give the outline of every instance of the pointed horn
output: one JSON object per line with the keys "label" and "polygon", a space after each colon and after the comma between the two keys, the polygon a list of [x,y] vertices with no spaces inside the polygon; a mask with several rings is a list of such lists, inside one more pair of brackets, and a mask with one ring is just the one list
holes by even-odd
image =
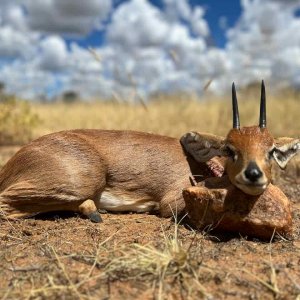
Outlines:
{"label": "pointed horn", "polygon": [[259,127],[262,128],[266,128],[266,102],[265,87],[264,82],[262,79],[261,90],[261,95],[260,106],[260,110]]}
{"label": "pointed horn", "polygon": [[240,128],[239,113],[238,108],[238,104],[236,95],[236,91],[234,82],[233,81],[232,88],[232,102],[233,120],[233,128],[238,129]]}

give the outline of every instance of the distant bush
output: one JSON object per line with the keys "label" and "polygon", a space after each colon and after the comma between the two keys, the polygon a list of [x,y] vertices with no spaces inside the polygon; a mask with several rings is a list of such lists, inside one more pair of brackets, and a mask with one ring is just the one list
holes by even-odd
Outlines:
{"label": "distant bush", "polygon": [[37,115],[32,112],[30,104],[28,102],[18,99],[12,95],[0,94],[0,145],[22,144],[29,141],[32,137],[32,132],[34,128],[40,121]]}
{"label": "distant bush", "polygon": [[62,101],[68,104],[73,103],[79,100],[79,94],[77,92],[73,91],[67,91],[63,93],[62,97]]}

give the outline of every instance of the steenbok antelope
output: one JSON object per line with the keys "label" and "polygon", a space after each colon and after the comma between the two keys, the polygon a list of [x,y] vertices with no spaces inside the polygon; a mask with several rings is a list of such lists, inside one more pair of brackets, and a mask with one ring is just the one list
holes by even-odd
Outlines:
{"label": "steenbok antelope", "polygon": [[266,127],[264,86],[262,90],[261,114],[259,127],[240,128],[235,90],[233,85],[233,95],[234,127],[225,139],[210,135],[191,132],[182,137],[180,142],[174,138],[132,131],[79,130],[64,131],[43,136],[21,148],[7,163],[0,172],[0,210],[2,217],[11,219],[31,216],[44,212],[63,210],[81,212],[95,222],[100,222],[101,218],[98,209],[117,212],[129,211],[140,212],[158,212],[162,216],[171,216],[176,207],[178,213],[183,213],[185,206],[182,190],[191,185],[190,179],[195,175],[195,181],[201,181],[208,177],[223,175],[223,165],[213,156],[227,156],[226,170],[233,184],[248,194],[259,194],[265,190],[270,180],[271,159],[274,158],[282,168],[287,162],[300,148],[299,139],[273,139]]}
{"label": "steenbok antelope", "polygon": [[192,174],[197,174],[196,180],[208,178],[215,175],[223,169],[217,162],[201,163],[196,162],[192,157],[187,157],[178,139],[146,133],[130,131],[79,130],[72,130],[54,133],[44,136],[24,146],[10,159],[0,172],[0,217],[11,219],[32,216],[44,212],[65,210],[80,212],[95,222],[102,222],[98,209],[116,212],[132,211],[137,212],[158,212],[162,216],[169,217],[176,208],[179,212],[183,211],[185,205],[182,196],[182,189],[191,185],[190,179]]}
{"label": "steenbok antelope", "polygon": [[262,80],[259,125],[257,126],[246,127],[240,128],[238,106],[234,82],[232,88],[233,127],[229,132],[226,138],[194,132],[190,132],[186,134],[181,138],[181,142],[187,153],[191,154],[197,162],[205,162],[216,156],[227,156],[225,167],[225,171],[228,175],[230,182],[245,193],[251,195],[259,195],[263,193],[271,181],[271,172],[272,160],[274,159],[280,168],[284,169],[289,160],[299,152],[300,148],[300,140],[292,138],[275,138],[275,140],[266,127],[266,100],[264,83]]}

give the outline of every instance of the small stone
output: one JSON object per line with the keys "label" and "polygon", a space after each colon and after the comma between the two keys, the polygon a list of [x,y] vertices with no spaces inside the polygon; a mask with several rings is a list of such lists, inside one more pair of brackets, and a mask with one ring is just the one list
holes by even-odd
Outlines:
{"label": "small stone", "polygon": [[261,239],[270,240],[275,232],[285,237],[290,237],[292,232],[292,218],[289,200],[279,188],[270,184],[263,194],[256,196],[247,195],[224,179],[220,178],[214,181],[218,184],[212,184],[209,180],[201,186],[189,187],[183,191],[183,196],[186,204],[186,208],[191,225],[200,230],[208,226],[219,231],[223,231],[236,232],[242,235],[256,237]]}

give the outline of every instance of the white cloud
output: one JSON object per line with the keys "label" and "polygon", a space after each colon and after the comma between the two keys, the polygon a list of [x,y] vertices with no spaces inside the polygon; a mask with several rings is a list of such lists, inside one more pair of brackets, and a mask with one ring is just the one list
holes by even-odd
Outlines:
{"label": "white cloud", "polygon": [[51,87],[55,85],[55,77],[51,73],[43,71],[37,68],[35,64],[27,61],[26,62],[18,60],[10,64],[3,67],[0,72],[0,81],[5,83],[7,92],[16,94],[29,99],[33,99],[48,92]]}
{"label": "white cloud", "polygon": [[105,69],[104,69],[106,62],[110,61],[109,57],[112,55],[112,50],[108,48],[102,49],[96,52],[103,62],[101,63],[95,59],[91,53],[87,50],[82,48],[75,44],[72,44],[65,69],[66,71],[65,82],[63,90],[72,90],[78,92],[81,96],[86,97],[112,97],[113,83],[109,76],[104,76]]}
{"label": "white cloud", "polygon": [[164,1],[166,16],[171,22],[178,22],[179,19],[187,20],[191,17],[192,11],[192,10],[187,0],[164,0]]}
{"label": "white cloud", "polygon": [[132,0],[125,3],[117,8],[112,17],[112,23],[108,26],[107,35],[109,42],[117,45],[124,49],[133,50],[139,47],[156,46],[161,46],[164,42],[164,40],[168,33],[169,29],[168,23],[163,19],[163,15],[159,9],[154,7],[146,0]]}
{"label": "white cloud", "polygon": [[181,21],[185,21],[185,22],[195,35],[203,36],[207,36],[209,33],[209,29],[207,23],[203,18],[205,13],[204,9],[200,6],[196,6],[193,10],[191,7],[188,0],[164,0],[165,10],[164,17],[171,23],[178,23]]}
{"label": "white cloud", "polygon": [[24,33],[14,29],[13,27],[7,26],[3,26],[1,27],[0,28],[0,56],[9,57],[13,58],[17,56],[24,56],[28,55],[28,53],[32,51],[32,43],[36,40],[34,36],[29,35],[25,35]]}
{"label": "white cloud", "polygon": [[61,37],[57,36],[51,36],[41,40],[40,45],[40,54],[38,57],[39,64],[41,69],[51,71],[58,71],[64,68],[66,65],[68,57],[67,48],[65,42]]}
{"label": "white cloud", "polygon": [[62,34],[84,35],[90,32],[94,28],[100,26],[101,22],[107,18],[112,6],[111,0],[88,0],[84,1],[74,0],[26,0],[25,5],[28,15],[28,24],[32,29],[44,32]]}
{"label": "white cloud", "polygon": [[231,77],[240,83],[240,85],[246,85],[252,82],[258,82],[263,78],[270,81],[275,85],[282,85],[284,80],[286,85],[293,83],[296,76],[300,69],[300,61],[297,57],[300,47],[300,36],[295,33],[300,31],[300,19],[294,15],[295,10],[299,5],[299,1],[282,1],[242,0],[243,13],[237,25],[228,31],[228,42],[226,48],[228,59],[233,63],[230,71]]}
{"label": "white cloud", "polygon": [[196,7],[193,12],[190,19],[190,23],[194,34],[203,36],[207,36],[209,34],[209,30],[207,22],[204,19],[204,14],[205,14],[204,10],[200,7]]}
{"label": "white cloud", "polygon": [[[119,5],[112,15],[111,21],[107,28],[107,45],[97,50],[101,58],[101,63],[95,60],[89,51],[74,44],[68,50],[65,42],[60,36],[49,34],[42,38],[43,32],[78,34],[96,27],[108,14],[111,8],[111,1],[88,0],[82,9],[82,1],[34,0],[24,0],[23,4],[27,11],[17,10],[11,12],[11,17],[6,19],[6,23],[15,30],[17,34],[9,34],[15,38],[25,36],[22,31],[26,30],[27,36],[33,35],[33,28],[37,38],[33,44],[27,37],[20,49],[24,49],[27,41],[33,49],[26,51],[27,55],[22,57],[19,52],[16,62],[11,67],[1,70],[9,90],[26,95],[30,94],[28,86],[32,86],[32,94],[52,93],[55,88],[57,93],[67,90],[74,90],[85,96],[94,94],[108,96],[117,93],[123,98],[130,94],[134,85],[140,94],[145,95],[161,91],[182,90],[201,90],[200,80],[207,80],[213,75],[217,74],[227,66],[222,51],[206,49],[205,37],[208,33],[208,25],[203,18],[204,12],[200,7],[191,8],[186,0],[165,0],[166,10],[162,11],[145,0],[131,0]],[[42,79],[44,84],[37,85]],[[21,80],[22,76],[27,76],[25,80]],[[18,77],[18,85],[14,82]],[[22,45],[20,40],[17,44]],[[8,52],[13,53],[11,48]]]}
{"label": "white cloud", "polygon": [[65,16],[76,17],[80,17],[84,16],[89,17],[94,17],[102,19],[105,19],[111,8],[111,2],[106,0],[99,1],[91,0],[85,0],[84,2],[81,0],[63,0],[65,1],[57,0],[53,0],[53,4],[56,8],[59,13]]}
{"label": "white cloud", "polygon": [[192,7],[187,0],[163,0],[165,10],[161,10],[146,0],[129,0],[118,5],[111,15],[110,21],[106,28],[106,45],[95,49],[101,58],[101,62],[97,61],[89,51],[75,43],[67,46],[64,36],[82,36],[101,26],[111,13],[113,0],[1,0],[0,5],[0,80],[6,83],[8,91],[27,97],[32,97],[43,94],[53,95],[68,90],[73,90],[87,97],[96,96],[110,97],[115,93],[126,99],[135,86],[140,95],[145,95],[161,91],[165,92],[182,90],[201,92],[204,85],[208,80],[213,79],[210,89],[218,94],[228,90],[233,79],[240,86],[265,79],[282,86],[290,84],[300,86],[300,36],[296,33],[300,31],[300,18],[295,16],[295,10],[300,7],[300,1],[266,0],[242,0],[243,11],[238,23],[227,31],[228,41],[225,49],[207,47],[206,40],[209,30],[205,17],[205,11],[201,6]]}
{"label": "white cloud", "polygon": [[[166,10],[162,11],[155,7],[145,0],[131,0],[118,7],[113,15],[111,24],[108,25],[107,36],[109,42],[109,46],[116,50],[115,56],[111,57],[115,69],[110,71],[119,85],[114,86],[121,94],[124,86],[132,84],[133,81],[137,87],[140,94],[147,94],[161,91],[182,90],[187,90],[196,85],[190,84],[196,80],[200,80],[204,76],[201,73],[201,57],[205,57],[206,45],[204,37],[207,33],[207,23],[204,21],[202,12],[199,8],[191,9],[186,0],[165,0]],[[193,29],[192,24],[198,24],[198,31],[198,36],[193,38],[190,29]],[[189,19],[189,27],[179,21],[186,18]],[[205,78],[211,74],[204,73]],[[205,25],[201,26],[200,21]],[[125,93],[128,91],[125,87]],[[201,86],[198,84],[197,89]]]}
{"label": "white cloud", "polygon": [[27,30],[26,22],[25,21],[24,12],[21,7],[15,3],[7,1],[8,2],[1,2],[0,9],[0,57],[5,57],[14,58],[20,56],[25,57],[29,55],[33,50],[34,44],[37,40],[37,35],[34,33]]}
{"label": "white cloud", "polygon": [[68,89],[73,89],[85,95],[90,95],[98,90],[99,96],[107,92],[99,93],[99,89],[105,85],[99,64],[86,49],[72,47],[69,51],[63,38],[57,34],[74,35],[83,35],[96,28],[100,28],[101,24],[109,15],[112,5],[112,0],[88,0],[84,1],[74,0],[66,0],[62,1],[54,0],[16,0],[10,1],[1,0],[0,5],[0,80],[6,84],[7,91],[26,97],[32,98],[43,94],[52,95]]}
{"label": "white cloud", "polygon": [[2,23],[5,24],[9,24],[9,26],[16,30],[23,32],[27,29],[26,18],[23,10],[21,6],[19,5],[13,4],[9,4],[11,5],[7,5],[2,8]]}

